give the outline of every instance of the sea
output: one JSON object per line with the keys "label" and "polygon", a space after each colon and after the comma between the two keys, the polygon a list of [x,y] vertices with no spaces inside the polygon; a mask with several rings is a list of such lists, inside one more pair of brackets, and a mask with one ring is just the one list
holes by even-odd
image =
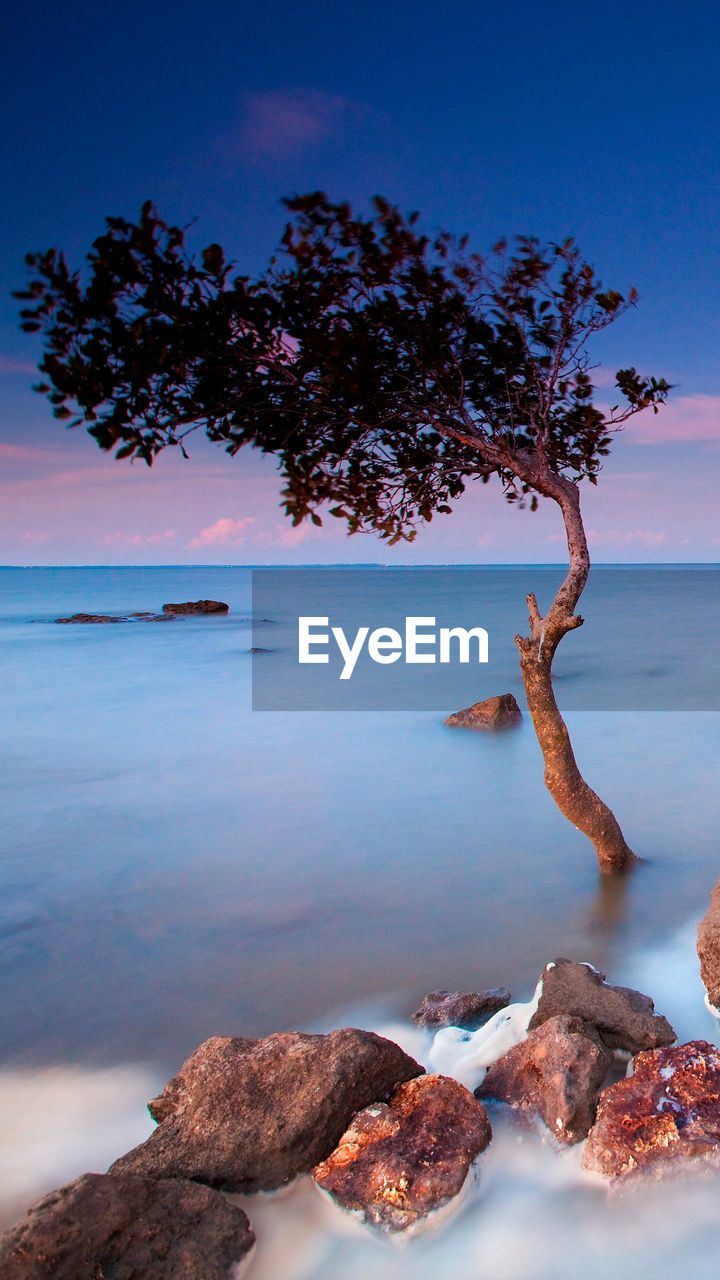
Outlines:
{"label": "sea", "polygon": [[[640,987],[670,1019],[681,1037],[718,1041],[719,1026],[704,1007],[694,934],[720,870],[720,569],[716,566],[594,568],[581,606],[586,626],[565,638],[556,658],[557,690],[583,775],[612,808],[641,863],[625,881],[599,877],[593,848],[558,812],[543,785],[542,761],[524,702],[513,636],[526,626],[525,592],[534,588],[544,608],[562,577],[562,567],[432,568],[447,616],[465,617],[471,591],[496,663],[453,672],[452,702],[439,707],[437,689],[400,709],[307,708],[290,697],[263,711],[267,689],[296,658],[288,608],[253,622],[252,573],[248,567],[0,568],[0,718],[2,854],[0,869],[0,1226],[6,1227],[43,1193],[85,1171],[100,1171],[153,1129],[144,1104],[204,1038],[355,1025],[391,1035],[421,1059],[430,1042],[409,1020],[426,992],[506,986],[517,1000],[528,1000],[545,963],[560,956],[590,961],[615,983]],[[446,1272],[461,1280],[533,1280],[605,1277],[611,1267],[630,1264],[636,1277],[710,1276],[720,1242],[717,1172],[610,1195],[601,1180],[580,1170],[580,1149],[560,1153],[541,1129],[515,1127],[501,1115],[456,1216],[402,1242],[378,1238],[337,1209],[305,1178],[284,1192],[254,1197],[245,1204],[259,1241],[247,1280],[428,1280]],[[496,736],[446,728],[442,716],[492,694],[514,692],[526,716],[518,729]],[[81,612],[122,616],[200,597],[226,601],[229,615],[59,626],[55,619]],[[342,579],[361,601],[370,586],[345,566]],[[390,592],[396,600],[413,599],[410,569]]]}

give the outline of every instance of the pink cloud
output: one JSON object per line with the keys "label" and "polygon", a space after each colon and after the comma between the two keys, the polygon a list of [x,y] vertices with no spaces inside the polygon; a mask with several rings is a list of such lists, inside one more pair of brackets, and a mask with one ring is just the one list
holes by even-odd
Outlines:
{"label": "pink cloud", "polygon": [[272,532],[263,532],[258,535],[258,542],[272,546],[292,547],[305,540],[310,534],[313,527],[306,522],[294,527],[288,520],[287,524],[277,523]]}
{"label": "pink cloud", "polygon": [[653,414],[652,410],[646,410],[629,421],[625,428],[625,433],[634,443],[649,444],[720,440],[720,395],[695,395],[671,397],[666,405],[661,406],[657,414]]}
{"label": "pink cloud", "polygon": [[40,376],[37,365],[25,360],[8,357],[0,356],[0,373],[28,373]]}
{"label": "pink cloud", "polygon": [[40,448],[9,443],[0,443],[0,459],[10,461],[33,462],[41,461],[44,456],[44,451]]}
{"label": "pink cloud", "polygon": [[667,542],[668,536],[666,532],[639,528],[638,529],[622,531],[615,529],[601,531],[594,529],[588,529],[587,534],[589,542],[593,545],[610,544],[621,547],[636,545],[647,547],[659,546]]}
{"label": "pink cloud", "polygon": [[246,100],[246,114],[242,138],[243,149],[256,156],[283,158],[321,142],[335,132],[346,116],[350,105],[344,98],[327,94],[316,90],[278,90],[250,95]]}
{"label": "pink cloud", "polygon": [[219,518],[213,525],[201,529],[198,535],[187,545],[191,548],[201,548],[209,546],[239,545],[244,541],[247,531],[255,522],[254,517],[248,517],[238,520],[227,517]]}
{"label": "pink cloud", "polygon": [[28,531],[23,534],[22,537],[23,541],[34,544],[38,544],[46,542],[49,535],[40,532]]}
{"label": "pink cloud", "polygon": [[104,535],[97,540],[99,545],[106,546],[137,547],[167,543],[173,540],[176,535],[174,530],[166,530],[165,532],[151,535],[116,533]]}

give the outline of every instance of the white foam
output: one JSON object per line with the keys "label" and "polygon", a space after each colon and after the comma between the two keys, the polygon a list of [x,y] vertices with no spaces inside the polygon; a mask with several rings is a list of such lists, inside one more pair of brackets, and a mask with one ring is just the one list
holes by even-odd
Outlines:
{"label": "white foam", "polygon": [[158,1074],[143,1064],[132,1064],[95,1070],[64,1066],[23,1071],[0,1069],[0,1229],[9,1226],[42,1195],[86,1172],[105,1172],[109,1164],[126,1151],[146,1139],[155,1127],[145,1105],[163,1083]]}
{"label": "white foam", "polygon": [[532,999],[528,1003],[513,1003],[498,1012],[483,1026],[473,1033],[457,1027],[446,1027],[436,1033],[428,1058],[431,1070],[453,1077],[472,1091],[482,1082],[489,1066],[510,1049],[526,1038],[530,1020],[537,1009],[542,989],[542,978],[537,985]]}

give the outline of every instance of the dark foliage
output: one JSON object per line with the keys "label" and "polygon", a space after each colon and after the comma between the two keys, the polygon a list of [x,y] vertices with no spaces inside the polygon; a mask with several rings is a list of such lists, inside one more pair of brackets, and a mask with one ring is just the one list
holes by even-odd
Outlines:
{"label": "dark foliage", "polygon": [[219,245],[208,246],[197,263],[185,255],[183,231],[164,223],[147,203],[137,224],[113,218],[88,255],[89,273],[84,284],[57,251],[27,257],[34,276],[21,297],[23,328],[45,333],[46,351],[40,367],[55,414],[73,426],[85,423],[101,448],[151,463],[162,447],[178,446],[199,427],[233,454],[246,444],[276,456],[285,481],[284,503],[295,524],[307,517],[320,524],[319,507],[346,519],[350,532],[370,528],[391,541],[414,536],[415,525],[449,509],[471,479],[498,475],[510,501],[549,492],[547,476],[594,482],[615,430],[633,413],[664,400],[669,384],[625,368],[615,377],[623,402],[605,414],[595,404],[587,342],[636,300],[604,289],[573,243],[545,246],[528,237],[497,246],[487,261],[467,252],[465,242],[443,233],[431,239],[379,197],[372,216],[364,218],[316,193],[285,202],[292,216],[269,271],[256,282],[234,274]]}

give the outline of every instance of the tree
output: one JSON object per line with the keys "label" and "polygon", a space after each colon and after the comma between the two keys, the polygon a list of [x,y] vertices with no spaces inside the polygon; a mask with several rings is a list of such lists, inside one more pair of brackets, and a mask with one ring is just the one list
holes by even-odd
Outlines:
{"label": "tree", "polygon": [[594,843],[602,872],[622,871],[636,861],[612,812],[581,777],[553,692],[551,668],[559,640],[584,621],[575,612],[591,565],[580,508],[579,481],[595,484],[613,434],[633,414],[664,401],[670,385],[627,368],[615,375],[621,402],[607,412],[595,405],[588,343],[637,300],[603,288],[573,242],[544,246],[531,237],[497,245],[488,261],[467,252],[466,243],[443,232],[432,238],[417,230],[418,214],[406,218],[378,196],[368,218],[317,193],[285,201],[291,215],[280,248],[260,280],[235,275],[218,244],[207,247],[198,264],[185,253],[183,232],[163,222],[148,202],[137,223],[113,218],[90,252],[87,284],[55,250],[26,259],[36,275],[21,296],[23,328],[46,333],[41,391],[49,395],[56,415],[75,427],[84,423],[101,448],[151,464],[158,452],[200,429],[234,455],[246,444],[276,456],[284,479],[283,506],[295,525],[307,518],[320,525],[324,509],[346,521],[350,533],[372,530],[391,543],[415,536],[417,526],[450,509],[471,479],[497,477],[510,501],[537,506],[538,496],[556,501],[565,523],[570,570],[545,615],[528,595],[530,635],[516,638],[528,704],[543,756],[547,788],[564,814]]}

